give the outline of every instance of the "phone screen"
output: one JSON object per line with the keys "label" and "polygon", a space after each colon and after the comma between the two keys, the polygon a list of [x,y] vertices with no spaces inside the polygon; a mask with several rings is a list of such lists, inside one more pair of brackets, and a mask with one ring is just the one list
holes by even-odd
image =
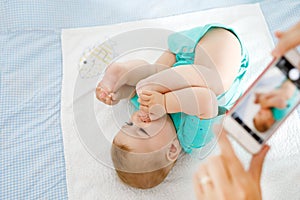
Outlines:
{"label": "phone screen", "polygon": [[263,74],[250,90],[236,106],[234,111],[231,115],[234,120],[238,123],[261,145],[274,131],[293,109],[298,105],[300,98],[300,73],[298,69],[294,67],[285,57],[282,57]]}

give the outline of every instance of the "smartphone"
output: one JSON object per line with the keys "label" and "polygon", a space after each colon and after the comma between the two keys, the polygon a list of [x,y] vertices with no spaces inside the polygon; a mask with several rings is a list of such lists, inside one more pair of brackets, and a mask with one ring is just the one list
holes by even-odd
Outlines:
{"label": "smartphone", "polygon": [[295,50],[291,50],[279,59],[274,59],[249,88],[244,94],[235,104],[227,114],[224,123],[224,127],[230,134],[236,140],[251,153],[254,154],[258,153],[262,147],[277,129],[297,106],[300,101],[300,71],[299,67],[300,59],[299,53]]}

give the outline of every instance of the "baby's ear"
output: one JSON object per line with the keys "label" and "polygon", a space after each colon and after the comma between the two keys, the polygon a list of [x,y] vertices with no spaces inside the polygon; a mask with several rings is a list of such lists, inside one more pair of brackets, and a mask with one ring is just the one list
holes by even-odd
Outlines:
{"label": "baby's ear", "polygon": [[176,139],[171,143],[168,153],[167,151],[167,156],[168,160],[174,162],[176,160],[177,160],[178,157],[181,151],[181,147],[179,142],[178,139]]}

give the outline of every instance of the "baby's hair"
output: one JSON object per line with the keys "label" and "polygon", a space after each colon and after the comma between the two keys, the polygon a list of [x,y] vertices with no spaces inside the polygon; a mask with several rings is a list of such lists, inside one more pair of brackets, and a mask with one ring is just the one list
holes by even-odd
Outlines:
{"label": "baby's hair", "polygon": [[268,124],[266,123],[262,123],[258,124],[255,118],[253,118],[253,123],[256,129],[261,132],[265,132],[266,131],[270,128]]}
{"label": "baby's hair", "polygon": [[[166,177],[172,168],[174,166],[175,162],[173,162],[167,166],[157,170],[149,172],[138,173],[126,172],[116,169],[117,174],[120,179],[126,184],[133,187],[137,188],[146,189],[154,187],[161,183]],[[125,158],[127,157],[127,153],[125,152],[130,152],[131,150],[127,145],[121,144],[117,144],[114,140],[112,145],[115,145],[115,147],[111,148],[111,154],[114,166],[121,166],[125,165],[123,163],[129,161]],[[117,151],[118,148],[122,150],[123,151]]]}

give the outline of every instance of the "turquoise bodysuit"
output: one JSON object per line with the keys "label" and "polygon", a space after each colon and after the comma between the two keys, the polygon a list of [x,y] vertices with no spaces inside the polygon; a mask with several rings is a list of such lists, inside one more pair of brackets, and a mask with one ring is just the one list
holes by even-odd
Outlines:
{"label": "turquoise bodysuit", "polygon": [[[238,92],[238,86],[245,73],[248,66],[248,54],[242,43],[233,29],[221,24],[209,24],[202,27],[198,27],[188,30],[176,33],[169,36],[168,41],[169,50],[176,55],[176,62],[173,67],[184,65],[189,65],[194,63],[195,49],[196,46],[202,37],[212,28],[223,28],[232,32],[237,37],[240,42],[242,55],[241,65],[237,76],[228,91],[218,96],[217,97],[219,103],[218,116],[210,119],[200,119],[195,116],[188,115],[182,112],[170,114],[177,132],[178,138],[183,149],[187,153],[191,153],[193,148],[198,148],[202,147],[210,141],[213,137],[212,124],[220,122],[225,115],[226,110],[230,109],[237,99],[241,96],[241,92]],[[138,110],[139,106],[137,100],[138,96],[134,96],[131,101]]]}
{"label": "turquoise bodysuit", "polygon": [[299,100],[297,97],[298,97],[299,92],[296,87],[294,94],[293,92],[293,96],[286,101],[286,107],[282,109],[274,107],[271,108],[272,114],[273,114],[273,118],[277,121],[278,121],[284,118],[293,107]]}

